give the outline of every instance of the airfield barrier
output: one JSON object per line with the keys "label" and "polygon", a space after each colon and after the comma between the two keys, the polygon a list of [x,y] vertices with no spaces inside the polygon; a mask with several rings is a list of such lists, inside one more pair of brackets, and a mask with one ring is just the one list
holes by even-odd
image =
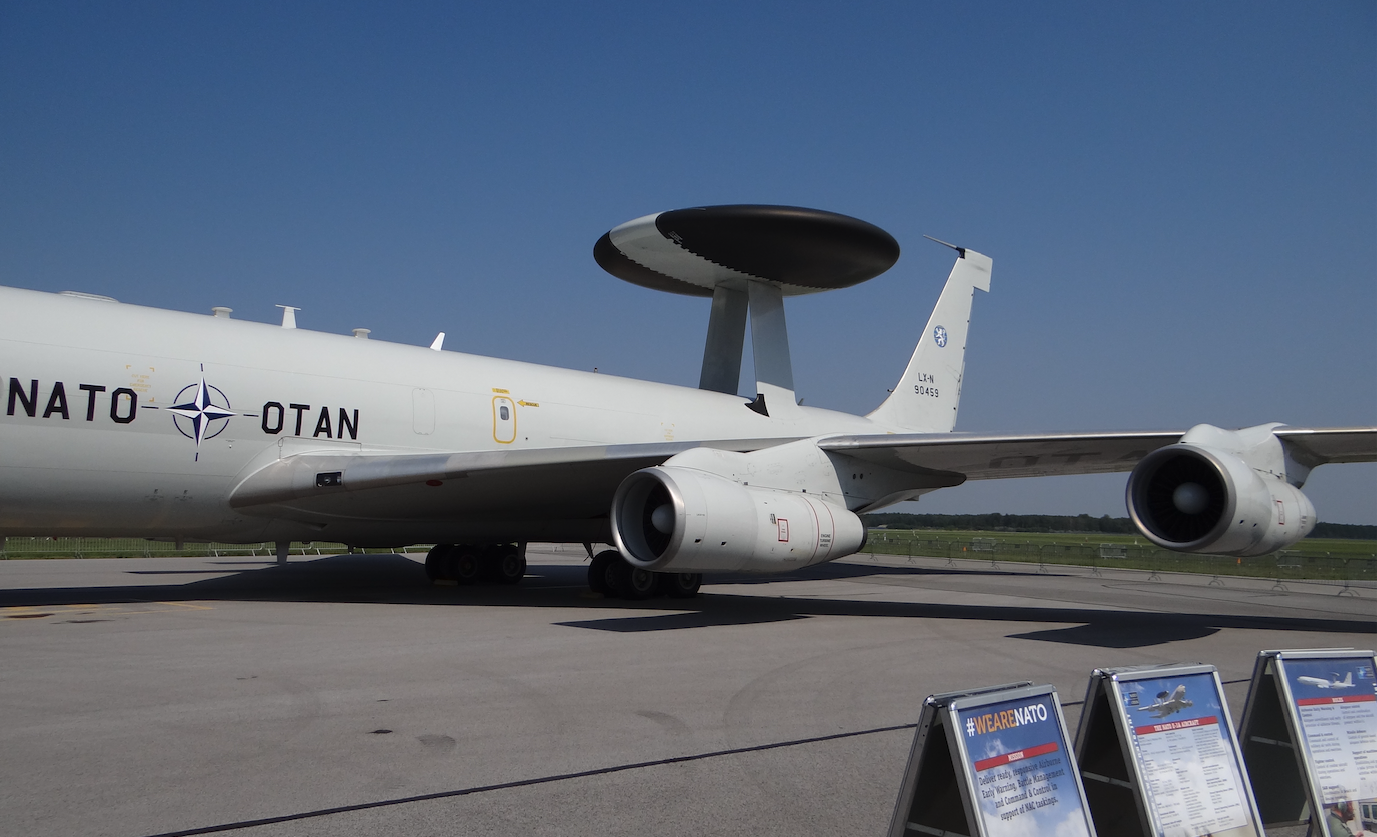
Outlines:
{"label": "airfield barrier", "polygon": [[[940,532],[923,530],[872,530],[864,552],[913,558],[977,559],[997,565],[1001,562],[1035,565],[1044,570],[1053,566],[1081,566],[1096,572],[1103,568],[1137,569],[1158,572],[1185,572],[1275,579],[1279,586],[1287,580],[1331,580],[1356,588],[1377,588],[1377,541],[1329,540],[1306,541],[1271,555],[1242,558],[1178,553],[1126,537],[1119,543],[1103,543],[1103,537],[1073,543],[1070,536],[1061,541],[1056,534],[1026,536],[1016,533],[994,538],[987,533]],[[10,537],[0,541],[0,559],[155,557],[257,557],[274,561],[277,547],[271,542],[243,544],[155,541],[140,539]],[[292,542],[292,555],[331,555],[349,552],[347,545],[331,542]],[[431,544],[391,548],[353,549],[357,553],[425,553]]]}
{"label": "airfield barrier", "polygon": [[1005,537],[974,536],[968,533],[937,532],[918,530],[871,530],[864,552],[870,554],[955,559],[973,559],[996,564],[1003,562],[1038,565],[1041,569],[1057,565],[1087,567],[1094,571],[1106,568],[1135,569],[1157,572],[1182,572],[1275,579],[1279,584],[1289,579],[1331,580],[1358,587],[1377,588],[1377,541],[1320,541],[1310,547],[1303,541],[1294,548],[1262,556],[1244,557],[1198,555],[1167,550],[1143,541],[1114,543],[1057,541],[1055,534],[1022,537],[1014,532]]}

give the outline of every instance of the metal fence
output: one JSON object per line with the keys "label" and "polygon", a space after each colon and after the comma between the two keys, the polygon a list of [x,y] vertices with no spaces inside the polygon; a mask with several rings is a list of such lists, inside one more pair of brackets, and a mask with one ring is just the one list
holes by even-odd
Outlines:
{"label": "metal fence", "polygon": [[959,536],[942,533],[872,530],[863,552],[917,557],[982,560],[997,566],[1001,562],[1033,564],[1043,568],[1054,565],[1090,567],[1093,572],[1103,568],[1141,569],[1156,572],[1186,572],[1225,576],[1245,576],[1283,580],[1317,579],[1352,583],[1362,586],[1377,586],[1377,556],[1286,550],[1267,555],[1241,558],[1180,553],[1145,544],[1105,544],[1038,542],[1011,539]]}
{"label": "metal fence", "polygon": [[[1141,569],[1156,572],[1185,572],[1294,580],[1311,579],[1339,581],[1358,586],[1377,586],[1377,555],[1350,555],[1292,549],[1263,556],[1238,558],[1180,553],[1144,544],[1109,544],[1038,542],[913,530],[872,530],[864,553],[917,557],[980,559],[996,567],[1002,562],[1033,564],[1041,568],[1058,565],[1089,567],[1093,573],[1101,568]],[[0,541],[0,559],[143,557],[206,557],[239,556],[274,558],[277,550],[273,542],[246,544],[201,543],[99,538],[35,538],[11,537]],[[292,555],[329,555],[349,552],[347,545],[330,542],[292,542]],[[353,549],[357,552],[386,553],[427,552],[430,543],[390,549]]]}

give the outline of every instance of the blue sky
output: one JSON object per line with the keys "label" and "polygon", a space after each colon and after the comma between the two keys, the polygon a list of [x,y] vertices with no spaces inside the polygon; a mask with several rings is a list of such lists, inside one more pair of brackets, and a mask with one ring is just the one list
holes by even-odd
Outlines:
{"label": "blue sky", "polygon": [[[276,321],[278,303],[301,306],[300,326],[419,344],[446,330],[448,348],[696,386],[707,317],[706,301],[655,293],[606,276],[590,258],[594,240],[613,225],[647,213],[696,205],[751,202],[803,205],[852,214],[892,232],[904,250],[895,269],[858,288],[789,302],[797,389],[809,404],[865,413],[895,384],[950,266],[949,252],[920,238],[924,233],[980,250],[995,259],[992,294],[977,298],[959,429],[998,432],[1248,425],[1268,421],[1327,426],[1377,423],[1377,13],[1372,2],[1157,4],[599,4],[127,3],[0,2],[0,283],[43,290],[84,289],[132,302],[195,311],[228,304],[240,318]],[[933,512],[1123,513],[1122,476],[986,483],[936,493],[916,506]],[[1323,521],[1377,523],[1377,465],[1322,467],[1308,486]]]}

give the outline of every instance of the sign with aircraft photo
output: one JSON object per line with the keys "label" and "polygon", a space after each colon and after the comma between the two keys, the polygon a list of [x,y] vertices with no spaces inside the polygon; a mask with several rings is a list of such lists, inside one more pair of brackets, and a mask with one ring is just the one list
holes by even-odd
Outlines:
{"label": "sign with aircraft photo", "polygon": [[1283,660],[1283,669],[1295,711],[1305,757],[1312,773],[1328,832],[1333,837],[1370,833],[1377,824],[1377,816],[1363,817],[1377,809],[1377,685],[1371,658],[1339,658]]}
{"label": "sign with aircraft photo", "polygon": [[1213,671],[1146,679],[1122,680],[1117,685],[1154,830],[1161,837],[1200,837],[1204,835],[1256,835],[1241,764]]}

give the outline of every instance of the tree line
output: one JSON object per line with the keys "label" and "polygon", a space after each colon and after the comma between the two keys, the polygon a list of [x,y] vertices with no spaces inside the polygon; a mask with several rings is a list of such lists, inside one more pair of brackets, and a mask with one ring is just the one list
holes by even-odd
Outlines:
{"label": "tree line", "polygon": [[[983,514],[936,514],[880,513],[863,515],[864,523],[871,528],[956,530],[965,531],[1007,531],[1012,532],[1138,534],[1130,518],[1105,515],[1097,518],[1086,514],[1076,516]],[[1318,522],[1309,537],[1318,538],[1377,540],[1377,525],[1362,525]]]}

